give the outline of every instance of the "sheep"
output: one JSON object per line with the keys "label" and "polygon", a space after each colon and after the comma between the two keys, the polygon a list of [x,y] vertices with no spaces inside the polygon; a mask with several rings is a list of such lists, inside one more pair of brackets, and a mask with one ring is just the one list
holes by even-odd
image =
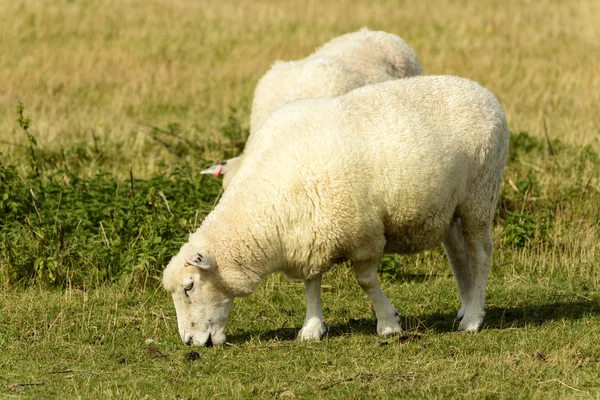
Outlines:
{"label": "sheep", "polygon": [[[328,42],[305,59],[287,62],[277,61],[259,81],[255,89],[251,113],[249,142],[252,141],[261,124],[273,111],[286,104],[296,100],[323,97],[335,97],[362,86],[394,79],[422,75],[423,70],[412,48],[397,35],[380,31],[372,31],[364,28],[359,31],[342,35]],[[238,170],[243,156],[224,161],[205,169],[201,173],[223,177],[223,187],[227,188],[231,179]]]}
{"label": "sheep", "polygon": [[280,271],[290,278],[304,280],[306,295],[306,318],[298,336],[301,341],[320,340],[325,333],[320,296],[321,277],[333,264],[349,260],[359,285],[367,293],[377,318],[377,334],[385,336],[401,333],[398,313],[378,285],[377,270],[383,253],[403,254],[420,252],[442,243],[460,294],[459,329],[471,332],[478,330],[483,321],[486,286],[492,255],[491,227],[508,152],[509,132],[502,107],[491,93],[473,81],[451,76],[420,76],[361,87],[341,97],[303,100],[288,104],[273,113],[262,125],[254,143],[249,144],[238,174],[217,205],[164,270],[162,286],[173,295],[179,330],[184,344],[224,344],[226,324],[234,297],[249,296],[267,275]]}

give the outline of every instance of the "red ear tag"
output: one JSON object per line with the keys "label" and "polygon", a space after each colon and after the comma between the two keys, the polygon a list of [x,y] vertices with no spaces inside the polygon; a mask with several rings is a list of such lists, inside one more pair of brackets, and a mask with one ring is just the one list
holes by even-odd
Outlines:
{"label": "red ear tag", "polygon": [[216,169],[214,175],[216,176],[214,177],[219,177],[221,173],[223,166],[222,164],[219,164]]}

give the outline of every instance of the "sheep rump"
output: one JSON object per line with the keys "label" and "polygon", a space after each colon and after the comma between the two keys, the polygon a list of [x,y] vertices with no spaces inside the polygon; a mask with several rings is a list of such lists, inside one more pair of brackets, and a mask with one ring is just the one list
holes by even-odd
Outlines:
{"label": "sheep rump", "polygon": [[[325,332],[319,298],[321,275],[337,261],[348,260],[352,263],[358,283],[369,295],[378,319],[377,332],[382,336],[400,332],[398,313],[380,289],[376,273],[381,257],[385,252],[410,253],[422,251],[442,243],[457,283],[461,299],[460,330],[475,331],[480,327],[484,314],[485,288],[492,255],[491,225],[502,181],[502,175],[507,156],[509,135],[503,109],[492,94],[473,81],[450,76],[423,76],[366,86],[340,97],[298,101],[278,109],[261,126],[259,134],[246,148],[245,160],[221,201],[165,269],[164,286],[175,294],[178,281],[196,275],[210,283],[200,296],[202,304],[216,292],[228,299],[251,293],[265,276],[280,270],[293,278],[304,279],[307,293],[307,316],[299,338],[306,340],[319,340]],[[183,268],[184,261],[197,252],[206,252],[215,260],[208,271]],[[184,320],[179,332],[193,344],[204,344]],[[206,306],[211,310],[220,308],[214,304]]]}

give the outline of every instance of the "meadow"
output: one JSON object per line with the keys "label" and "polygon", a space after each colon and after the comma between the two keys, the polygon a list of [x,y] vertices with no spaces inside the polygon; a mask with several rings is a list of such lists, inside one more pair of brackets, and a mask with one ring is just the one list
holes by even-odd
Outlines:
{"label": "meadow", "polygon": [[[0,206],[0,398],[350,398],[600,398],[600,161],[600,3],[594,0],[374,1],[250,1],[28,0],[20,2],[0,1]],[[198,173],[211,163],[240,153],[248,134],[249,114],[254,85],[276,59],[301,59],[330,38],[364,27],[397,33],[413,47],[426,73],[459,75],[477,81],[496,95],[505,109],[511,133],[511,148],[493,232],[495,249],[483,329],[477,334],[457,333],[458,292],[441,248],[410,256],[385,256],[380,269],[381,286],[400,313],[405,334],[390,338],[377,338],[373,312],[347,266],[342,264],[323,278],[323,314],[330,330],[321,343],[301,343],[294,339],[304,320],[304,285],[275,274],[251,297],[236,300],[229,320],[227,345],[216,348],[190,348],[180,342],[172,299],[161,287],[161,271],[191,231],[195,230],[220,198],[220,181]]]}

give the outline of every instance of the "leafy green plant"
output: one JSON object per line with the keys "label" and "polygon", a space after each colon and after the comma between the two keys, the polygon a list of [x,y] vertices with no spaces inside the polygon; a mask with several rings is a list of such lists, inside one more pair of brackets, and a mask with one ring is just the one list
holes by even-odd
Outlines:
{"label": "leafy green plant", "polygon": [[[11,282],[26,284],[33,282],[55,286],[76,285],[91,285],[105,280],[114,281],[126,275],[142,272],[144,276],[157,275],[185,239],[188,232],[194,230],[203,217],[211,208],[220,189],[220,181],[213,179],[206,179],[187,164],[166,174],[159,174],[147,180],[137,180],[131,175],[130,181],[120,180],[111,173],[100,171],[89,178],[76,172],[79,168],[70,168],[94,157],[90,149],[78,146],[56,152],[48,150],[37,152],[40,157],[35,157],[35,139],[30,140],[31,168],[36,168],[34,173],[22,176],[14,165],[6,165],[0,161],[0,256],[9,269],[7,276]],[[28,129],[31,122],[22,118],[23,108],[21,104],[18,108],[22,129]]]}
{"label": "leafy green plant", "polygon": [[536,243],[541,243],[547,240],[552,227],[552,214],[549,209],[547,212],[540,212],[532,214],[513,212],[509,211],[503,226],[503,234],[504,244],[520,248]]}
{"label": "leafy green plant", "polygon": [[31,125],[31,120],[24,117],[24,106],[20,101],[17,106],[17,112],[18,116],[17,121],[19,125],[26,134],[28,139],[28,144],[30,151],[31,158],[30,159],[30,166],[37,176],[39,176],[38,164],[35,149],[37,142],[34,136],[30,134],[29,129]]}
{"label": "leafy green plant", "polygon": [[515,163],[523,156],[534,152],[540,154],[556,155],[556,154],[561,152],[564,148],[563,143],[558,139],[549,140],[549,138],[545,141],[530,135],[527,132],[521,131],[517,133],[511,133],[510,137],[509,154],[508,159],[509,163]]}
{"label": "leafy green plant", "polygon": [[3,193],[0,205],[0,254],[11,267],[10,279],[14,282],[35,281],[58,285],[91,283],[98,280],[114,280],[139,269],[148,274],[157,274],[185,239],[187,235],[210,209],[218,192],[220,183],[213,179],[205,179],[185,166],[167,175],[156,176],[147,181],[135,180],[136,193],[132,198],[128,182],[121,182],[109,173],[99,173],[90,179],[73,175],[64,170],[23,180],[14,171],[14,167],[0,165],[0,176]]}
{"label": "leafy green plant", "polygon": [[401,270],[401,265],[397,256],[393,255],[385,255],[382,259],[378,272],[382,278],[390,280],[397,278]]}

